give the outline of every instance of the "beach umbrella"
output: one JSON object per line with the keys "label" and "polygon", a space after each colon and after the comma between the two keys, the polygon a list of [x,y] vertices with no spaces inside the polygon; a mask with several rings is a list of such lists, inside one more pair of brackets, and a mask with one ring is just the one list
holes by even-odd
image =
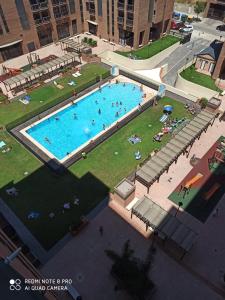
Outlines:
{"label": "beach umbrella", "polygon": [[170,113],[173,111],[173,106],[171,105],[165,105],[164,107],[164,111]]}

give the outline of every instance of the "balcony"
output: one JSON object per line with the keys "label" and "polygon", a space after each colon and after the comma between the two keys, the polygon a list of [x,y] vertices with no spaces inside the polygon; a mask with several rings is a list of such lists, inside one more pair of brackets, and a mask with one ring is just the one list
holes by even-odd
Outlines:
{"label": "balcony", "polygon": [[41,25],[45,23],[49,23],[50,21],[50,16],[46,16],[48,17],[43,17],[40,19],[34,19],[36,26],[37,26]]}
{"label": "balcony", "polygon": [[91,15],[95,15],[96,13],[97,12],[93,9],[89,9],[89,14]]}
{"label": "balcony", "polygon": [[118,20],[118,24],[123,25],[124,23],[124,17],[118,17],[117,22]]}
{"label": "balcony", "polygon": [[133,27],[133,20],[129,19],[127,19],[126,22],[126,26],[131,27]]}
{"label": "balcony", "polygon": [[134,5],[127,5],[127,12],[134,12]]}
{"label": "balcony", "polygon": [[124,10],[124,2],[118,2],[118,10]]}
{"label": "balcony", "polygon": [[66,14],[55,14],[54,16],[56,20],[64,18],[67,18],[69,15],[68,14],[64,15]]}
{"label": "balcony", "polygon": [[53,0],[52,3],[53,6],[64,5],[62,4],[67,4],[66,0]]}
{"label": "balcony", "polygon": [[49,8],[48,7],[48,2],[46,1],[38,4],[35,4],[31,5],[31,10],[33,11],[37,11],[45,9]]}

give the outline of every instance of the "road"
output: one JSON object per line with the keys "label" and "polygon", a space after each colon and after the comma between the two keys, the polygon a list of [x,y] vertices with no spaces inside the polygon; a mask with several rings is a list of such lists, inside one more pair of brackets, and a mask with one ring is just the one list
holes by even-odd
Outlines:
{"label": "road", "polygon": [[225,37],[225,32],[223,32],[216,30],[216,27],[219,25],[223,24],[223,22],[211,19],[206,18],[201,21],[203,22],[195,23],[193,25],[195,31],[203,32],[207,34],[213,35],[214,37],[219,39],[221,37],[219,36]]}
{"label": "road", "polygon": [[206,40],[202,38],[195,38],[189,42],[179,47],[169,56],[162,61],[158,66],[159,67],[168,64],[168,69],[167,73],[163,78],[163,82],[164,82],[170,85],[174,86],[177,76],[178,71],[186,64],[190,61],[193,60],[195,54],[199,53],[202,50],[207,47],[209,43],[208,40]]}

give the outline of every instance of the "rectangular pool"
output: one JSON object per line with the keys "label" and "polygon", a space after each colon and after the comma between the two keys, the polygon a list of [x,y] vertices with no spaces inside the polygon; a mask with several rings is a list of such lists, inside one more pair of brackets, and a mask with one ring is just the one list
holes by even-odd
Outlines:
{"label": "rectangular pool", "polygon": [[139,86],[133,83],[116,83],[114,84],[108,84],[96,91],[82,98],[74,104],[72,103],[64,107],[33,125],[25,128],[24,133],[26,136],[43,150],[44,149],[58,160],[63,161],[87,143],[120,119],[126,114],[127,114],[142,102],[143,92]]}

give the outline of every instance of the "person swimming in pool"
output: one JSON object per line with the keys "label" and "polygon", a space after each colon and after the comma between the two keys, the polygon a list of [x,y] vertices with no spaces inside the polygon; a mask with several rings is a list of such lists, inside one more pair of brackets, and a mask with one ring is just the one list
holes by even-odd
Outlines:
{"label": "person swimming in pool", "polygon": [[99,108],[98,113],[100,116],[101,112],[101,109]]}
{"label": "person swimming in pool", "polygon": [[95,100],[95,103],[98,104],[98,102],[99,101]]}
{"label": "person swimming in pool", "polygon": [[45,137],[44,140],[50,144],[51,144],[50,139],[49,141],[48,137]]}
{"label": "person swimming in pool", "polygon": [[73,119],[77,119],[77,114],[75,112],[73,115]]}
{"label": "person swimming in pool", "polygon": [[56,116],[55,119],[57,122],[59,119],[59,117]]}
{"label": "person swimming in pool", "polygon": [[114,102],[112,102],[112,107],[114,107]]}
{"label": "person swimming in pool", "polygon": [[106,128],[105,124],[103,124],[103,130],[107,129]]}
{"label": "person swimming in pool", "polygon": [[92,125],[95,125],[95,120],[92,120]]}
{"label": "person swimming in pool", "polygon": [[117,100],[116,102],[116,106],[120,105],[119,104]]}
{"label": "person swimming in pool", "polygon": [[122,105],[122,101],[120,101],[120,105]]}
{"label": "person swimming in pool", "polygon": [[115,115],[115,117],[119,117],[119,112],[117,111]]}

